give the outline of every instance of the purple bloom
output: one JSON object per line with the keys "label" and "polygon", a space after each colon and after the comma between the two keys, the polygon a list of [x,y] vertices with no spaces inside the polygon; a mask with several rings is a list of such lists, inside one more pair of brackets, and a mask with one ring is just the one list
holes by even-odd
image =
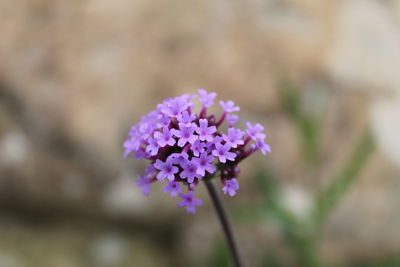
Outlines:
{"label": "purple bloom", "polygon": [[179,196],[181,197],[182,201],[177,203],[178,208],[179,207],[183,207],[186,206],[186,209],[188,213],[195,213],[196,211],[196,206],[198,206],[202,205],[202,200],[196,199],[194,197],[194,192],[192,191],[188,191],[188,192],[186,195],[182,193]]}
{"label": "purple bloom", "polygon": [[157,141],[157,144],[161,147],[165,147],[166,145],[173,146],[176,142],[172,135],[172,131],[169,130],[168,127],[164,127],[162,133],[158,131],[154,133],[154,137]]}
{"label": "purple bloom", "polygon": [[129,131],[128,134],[128,136],[133,137],[131,136],[136,136],[140,137],[140,132],[138,131],[138,127],[135,125],[136,126],[132,126]]}
{"label": "purple bloom", "polygon": [[187,179],[188,184],[189,183],[193,183],[193,182],[195,178],[200,178],[202,177],[197,174],[198,165],[197,163],[193,158],[193,160],[185,162],[183,165],[180,165],[183,167],[183,171],[180,173],[180,177],[183,179]]}
{"label": "purple bloom", "polygon": [[146,140],[151,136],[152,136],[155,129],[153,125],[151,123],[145,122],[140,124],[139,131],[143,139]]}
{"label": "purple bloom", "polygon": [[231,145],[230,144],[226,144],[222,145],[221,143],[216,143],[215,146],[215,150],[212,151],[212,154],[217,157],[218,157],[220,162],[223,163],[227,162],[225,161],[227,160],[234,161],[234,160],[237,155],[234,153],[228,151],[231,149]]}
{"label": "purple bloom", "polygon": [[144,149],[143,148],[139,149],[137,152],[136,150],[135,159],[139,159],[144,158],[148,155]]}
{"label": "purple bloom", "polygon": [[[193,113],[193,96],[186,94],[176,97],[166,99],[153,110],[141,118],[139,123],[131,127],[128,134],[128,138],[123,143],[125,157],[132,153],[136,159],[144,158],[150,161],[146,169],[146,175],[140,176],[136,184],[141,187],[144,194],[148,195],[150,191],[150,184],[159,180],[167,180],[168,182],[163,188],[164,192],[169,193],[172,197],[180,196],[182,201],[176,204],[180,207],[186,207],[188,212],[194,213],[197,206],[202,204],[201,200],[194,199],[194,194],[200,179],[211,178],[218,172],[223,183],[223,189],[224,194],[234,195],[239,187],[237,180],[239,173],[238,163],[259,150],[264,154],[271,151],[271,147],[265,143],[264,128],[259,124],[253,125],[247,122],[247,127],[245,132],[234,126],[238,120],[238,116],[230,113],[241,110],[232,101],[220,102],[223,112],[219,118],[214,114],[209,114],[207,109],[214,104],[216,93],[209,93],[203,89],[199,89],[199,98],[202,105],[199,113]],[[226,120],[228,128],[225,133],[219,128]],[[187,188],[186,194],[182,191]]]}
{"label": "purple bloom", "polygon": [[189,114],[189,112],[185,111],[183,111],[183,113],[178,115],[177,118],[178,122],[183,124],[184,125],[188,127],[192,126],[192,122],[196,119],[196,115],[194,114]]}
{"label": "purple bloom", "polygon": [[186,163],[186,161],[188,161],[189,156],[186,152],[183,152],[179,153],[175,153],[171,154],[168,158],[169,161],[170,159],[172,163],[178,165],[182,165]]}
{"label": "purple bloom", "polygon": [[258,123],[254,126],[249,122],[246,123],[247,128],[246,131],[249,136],[254,140],[256,140],[259,138],[264,138],[265,136],[266,135],[261,132],[264,130],[264,127]]}
{"label": "purple bloom", "polygon": [[173,166],[172,162],[167,160],[166,162],[160,161],[162,160],[157,159],[155,163],[152,165],[157,169],[161,171],[157,174],[157,179],[160,180],[164,180],[162,179],[168,178],[168,180],[173,181],[175,178],[175,174],[179,171],[178,167],[174,166]]}
{"label": "purple bloom", "polygon": [[234,106],[234,102],[232,101],[223,102],[225,101],[219,101],[220,104],[222,109],[225,110],[223,111],[228,113],[238,111],[240,110],[240,107],[236,106]]}
{"label": "purple bloom", "polygon": [[236,194],[236,190],[240,189],[239,188],[239,185],[236,179],[234,178],[227,180],[224,181],[224,187],[222,189],[225,195],[228,194],[231,196],[234,196]]}
{"label": "purple bloom", "polygon": [[199,158],[194,158],[194,159],[197,163],[197,171],[196,171],[200,176],[204,176],[206,171],[210,173],[215,173],[216,169],[217,168],[213,165],[214,157],[215,156],[209,155],[205,152],[201,154]]}
{"label": "purple bloom", "polygon": [[167,127],[169,126],[171,120],[170,120],[169,116],[168,116],[164,114],[160,114],[159,116],[158,114],[157,120],[158,118],[158,122],[157,126],[158,128]]}
{"label": "purple bloom", "polygon": [[140,142],[134,137],[130,137],[125,141],[123,145],[125,149],[124,152],[124,157],[127,157],[131,152],[136,151],[137,151],[140,145]]}
{"label": "purple bloom", "polygon": [[152,165],[154,164],[150,164],[146,167],[145,171],[147,175],[148,177],[149,175],[149,177],[153,175],[156,170],[154,166]]}
{"label": "purple bloom", "polygon": [[231,127],[233,127],[237,122],[239,118],[237,115],[234,115],[228,114],[227,117],[228,126]]}
{"label": "purple bloom", "polygon": [[157,154],[159,150],[159,147],[156,139],[152,138],[151,137],[148,141],[149,143],[147,147],[146,148],[146,152],[150,153],[151,157],[152,156],[158,155]]}
{"label": "purple bloom", "polygon": [[202,142],[201,142],[198,140],[197,139],[191,147],[191,151],[192,150],[194,156],[197,157],[201,154],[200,153],[204,152],[206,144]]}
{"label": "purple bloom", "polygon": [[211,142],[213,139],[213,132],[214,134],[217,130],[215,126],[212,126],[208,127],[208,120],[206,119],[200,119],[199,122],[200,127],[196,127],[196,131],[199,135],[199,139],[202,141],[206,141]]}
{"label": "purple bloom", "polygon": [[215,92],[210,93],[208,94],[206,90],[202,89],[198,89],[198,91],[200,95],[200,100],[204,107],[206,108],[210,107],[214,104],[214,100],[217,95]]}
{"label": "purple bloom", "polygon": [[231,146],[231,147],[235,148],[239,145],[240,145],[244,144],[244,140],[242,139],[244,134],[240,129],[230,128],[228,130],[228,135],[223,134],[223,140],[225,140],[227,144],[230,144]]}
{"label": "purple bloom", "polygon": [[175,136],[179,138],[178,142],[178,146],[180,147],[184,147],[186,143],[194,144],[193,143],[197,140],[197,136],[193,134],[195,129],[192,125],[188,127],[182,124],[179,124],[179,130],[175,130],[174,133]]}
{"label": "purple bloom", "polygon": [[183,96],[172,98],[173,99],[168,99],[158,106],[162,113],[163,113],[171,117],[176,117],[189,107],[193,105],[190,101],[192,99],[187,95],[181,95]]}
{"label": "purple bloom", "polygon": [[178,193],[180,193],[182,189],[179,183],[175,181],[171,181],[163,188],[165,193],[170,193],[172,198],[178,196]]}
{"label": "purple bloom", "polygon": [[271,152],[271,148],[269,144],[267,144],[264,142],[264,138],[258,138],[256,141],[256,145],[257,149],[259,149],[264,156],[265,154],[266,156],[267,152]]}
{"label": "purple bloom", "polygon": [[147,176],[139,175],[138,174],[139,181],[136,182],[136,184],[137,186],[142,188],[142,193],[146,196],[148,196],[150,192],[150,185],[151,181]]}

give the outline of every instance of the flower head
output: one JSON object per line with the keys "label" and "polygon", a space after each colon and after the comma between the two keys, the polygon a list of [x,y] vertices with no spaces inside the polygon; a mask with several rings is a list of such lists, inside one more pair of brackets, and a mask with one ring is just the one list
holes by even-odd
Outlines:
{"label": "flower head", "polygon": [[[264,128],[259,124],[253,125],[247,122],[245,132],[235,126],[239,117],[230,113],[241,110],[231,101],[219,101],[223,111],[219,118],[214,114],[207,114],[207,109],[214,105],[216,93],[209,93],[203,89],[199,89],[199,98],[202,105],[199,113],[194,112],[193,96],[187,94],[164,100],[157,108],[141,118],[139,123],[131,127],[128,134],[128,138],[123,143],[125,157],[131,154],[137,159],[146,158],[149,162],[144,175],[140,175],[136,185],[142,188],[143,194],[148,195],[150,191],[150,184],[159,181],[165,184],[163,188],[164,192],[168,193],[173,197],[180,196],[181,201],[176,204],[180,207],[186,207],[187,212],[194,213],[197,206],[201,205],[202,201],[194,198],[194,192],[201,179],[210,179],[218,173],[223,184],[222,191],[226,194],[233,196],[239,187],[237,179],[239,172],[238,164],[259,149],[263,155],[271,151],[270,145],[265,142]],[[223,122],[227,122],[227,131],[221,130]]]}

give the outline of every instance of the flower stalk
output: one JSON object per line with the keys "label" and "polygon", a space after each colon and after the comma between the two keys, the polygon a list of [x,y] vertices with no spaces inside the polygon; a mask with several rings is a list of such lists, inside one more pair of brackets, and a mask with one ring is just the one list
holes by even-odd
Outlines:
{"label": "flower stalk", "polygon": [[215,188],[213,184],[211,179],[203,179],[213,204],[221,224],[228,246],[234,262],[234,266],[239,267],[244,267],[243,260],[239,251],[239,247],[232,228],[225,210],[223,206],[222,201]]}

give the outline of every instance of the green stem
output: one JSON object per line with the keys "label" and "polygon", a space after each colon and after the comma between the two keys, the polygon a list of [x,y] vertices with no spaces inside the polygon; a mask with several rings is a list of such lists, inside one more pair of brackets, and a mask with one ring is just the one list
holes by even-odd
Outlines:
{"label": "green stem", "polygon": [[222,204],[221,199],[216,191],[211,179],[204,179],[205,184],[208,191],[221,224],[224,233],[231,253],[234,261],[234,265],[237,267],[244,267],[243,260],[239,252],[238,245],[232,229],[231,225],[229,221],[225,210]]}

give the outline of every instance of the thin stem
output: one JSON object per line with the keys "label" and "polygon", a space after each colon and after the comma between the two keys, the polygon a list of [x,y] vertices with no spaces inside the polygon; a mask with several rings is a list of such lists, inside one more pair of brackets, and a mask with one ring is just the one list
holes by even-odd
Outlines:
{"label": "thin stem", "polygon": [[230,250],[234,261],[234,265],[237,267],[244,267],[243,261],[240,255],[238,248],[237,242],[233,233],[233,231],[225,210],[222,204],[221,198],[219,196],[211,180],[206,178],[205,181],[206,187],[212,200],[213,204],[218,216]]}

